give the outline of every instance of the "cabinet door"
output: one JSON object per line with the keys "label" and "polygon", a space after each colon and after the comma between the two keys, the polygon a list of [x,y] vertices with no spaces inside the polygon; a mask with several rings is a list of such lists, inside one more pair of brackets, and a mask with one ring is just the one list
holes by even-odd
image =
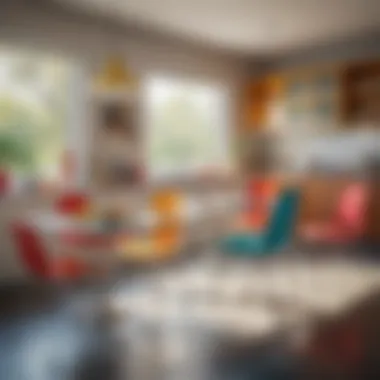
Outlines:
{"label": "cabinet door", "polygon": [[282,93],[284,86],[284,81],[282,77],[278,75],[272,75],[250,83],[247,86],[244,91],[243,101],[244,103],[244,120],[245,128],[248,129],[254,130],[266,128],[271,118],[271,114],[272,106],[277,103]]}
{"label": "cabinet door", "polygon": [[372,182],[370,190],[369,202],[368,206],[367,215],[367,231],[366,236],[370,243],[380,244],[380,179]]}

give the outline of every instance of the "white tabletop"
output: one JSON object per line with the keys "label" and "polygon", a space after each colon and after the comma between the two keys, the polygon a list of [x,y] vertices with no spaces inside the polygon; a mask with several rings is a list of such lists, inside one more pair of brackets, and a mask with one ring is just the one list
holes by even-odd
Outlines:
{"label": "white tabletop", "polygon": [[178,270],[157,275],[138,291],[130,293],[121,290],[112,297],[112,306],[119,311],[127,310],[128,314],[142,320],[154,322],[162,322],[168,319],[188,319],[227,331],[240,332],[257,336],[273,332],[283,327],[302,323],[313,317],[324,315],[328,316],[336,315],[354,304],[374,290],[380,290],[380,270],[369,263],[359,263],[343,259],[334,259],[316,264],[305,261],[285,264],[281,263],[268,265],[257,265],[254,260],[248,265],[234,264],[222,271],[205,265],[191,266]]}
{"label": "white tabletop", "polygon": [[[41,211],[43,210],[30,213],[25,216],[26,221],[45,233],[55,233],[69,230],[71,231],[91,233],[104,233],[108,230],[102,226],[101,220],[81,219],[63,215],[53,211]],[[205,205],[200,203],[191,201],[187,202],[181,213],[181,219],[186,229],[198,226],[201,222],[211,223],[212,221],[221,223],[224,221],[229,222],[234,214],[236,214],[238,207],[236,203],[230,203],[226,204],[226,198],[214,198]],[[135,212],[131,216],[127,215],[125,219],[121,221],[121,225],[118,230],[124,230],[132,232],[144,231],[155,226],[159,222],[159,217],[153,212],[145,208]]]}

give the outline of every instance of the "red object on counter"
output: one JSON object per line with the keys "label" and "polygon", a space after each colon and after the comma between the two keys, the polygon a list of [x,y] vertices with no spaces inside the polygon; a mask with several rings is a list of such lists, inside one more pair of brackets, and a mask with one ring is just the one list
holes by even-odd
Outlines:
{"label": "red object on counter", "polygon": [[55,207],[59,213],[68,215],[81,214],[87,211],[89,208],[90,203],[87,195],[81,193],[73,192],[67,192],[59,197],[56,202]]}

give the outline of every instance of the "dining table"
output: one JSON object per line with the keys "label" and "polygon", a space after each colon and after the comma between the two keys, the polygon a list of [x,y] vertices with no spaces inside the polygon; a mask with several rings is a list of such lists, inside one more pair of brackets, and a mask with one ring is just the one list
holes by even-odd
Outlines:
{"label": "dining table", "polygon": [[[147,207],[142,207],[132,212],[127,212],[116,221],[111,222],[100,215],[65,215],[56,211],[47,209],[39,210],[34,210],[22,216],[22,221],[32,227],[42,238],[49,254],[55,256],[65,254],[69,252],[76,257],[86,260],[95,261],[105,265],[115,266],[124,262],[146,261],[144,257],[136,257],[136,255],[129,255],[126,242],[134,239],[147,237],[152,230],[159,222],[159,217]],[[178,251],[187,251],[196,245],[198,250],[210,245],[216,244],[219,238],[229,230],[231,222],[242,206],[239,199],[214,195],[206,200],[192,199],[188,200],[180,215],[180,221],[182,230],[181,243]]]}

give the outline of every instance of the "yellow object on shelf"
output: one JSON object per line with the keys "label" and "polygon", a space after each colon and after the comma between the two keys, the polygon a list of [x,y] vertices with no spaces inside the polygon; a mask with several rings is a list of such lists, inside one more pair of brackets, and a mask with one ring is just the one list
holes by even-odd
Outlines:
{"label": "yellow object on shelf", "polygon": [[136,78],[132,75],[130,71],[127,67],[123,59],[117,57],[109,59],[104,68],[96,78],[96,84],[100,87],[107,90],[113,89],[128,88],[132,87],[136,83]]}

